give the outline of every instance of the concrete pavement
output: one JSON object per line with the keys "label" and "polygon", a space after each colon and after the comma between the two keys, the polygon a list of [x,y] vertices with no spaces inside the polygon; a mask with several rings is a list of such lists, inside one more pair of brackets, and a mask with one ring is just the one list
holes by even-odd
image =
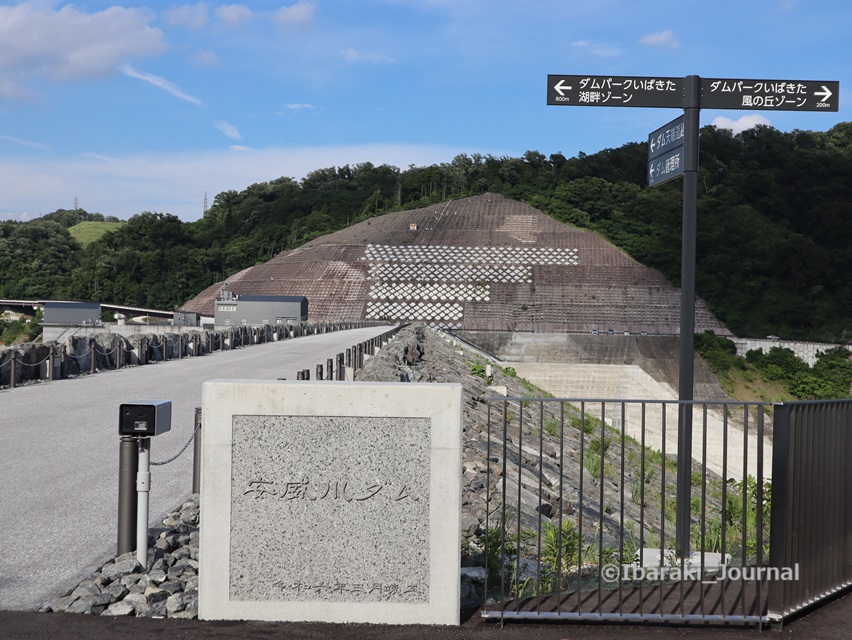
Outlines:
{"label": "concrete pavement", "polygon": [[[142,399],[172,400],[172,430],[152,440],[151,461],[162,461],[174,455],[192,436],[194,409],[201,404],[201,383],[213,378],[274,379],[282,377],[295,380],[298,369],[311,369],[353,345],[386,331],[388,327],[374,327],[257,345],[200,357],[158,363],[53,382],[34,384],[0,392],[0,610],[35,610],[63,594],[87,574],[115,555],[117,514],[118,450],[118,405]],[[191,492],[192,448],[171,464],[153,468],[150,501],[151,525],[184,500]]]}

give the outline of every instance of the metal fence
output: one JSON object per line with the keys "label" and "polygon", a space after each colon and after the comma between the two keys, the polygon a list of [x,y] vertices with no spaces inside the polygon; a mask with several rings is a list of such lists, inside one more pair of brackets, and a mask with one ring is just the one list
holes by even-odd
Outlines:
{"label": "metal fence", "polygon": [[849,584],[852,544],[845,541],[852,529],[845,433],[850,418],[851,402],[781,404],[699,401],[682,404],[693,416],[692,459],[690,463],[689,554],[676,552],[678,401],[489,398],[488,461],[488,513],[484,537],[489,603],[481,612],[487,618],[642,621],[762,624],[783,619],[812,601]]}

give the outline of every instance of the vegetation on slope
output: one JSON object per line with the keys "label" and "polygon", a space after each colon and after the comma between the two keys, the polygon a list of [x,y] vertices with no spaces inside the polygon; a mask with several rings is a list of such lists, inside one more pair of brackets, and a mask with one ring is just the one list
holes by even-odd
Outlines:
{"label": "vegetation on slope", "polygon": [[709,365],[726,392],[735,399],[746,401],[766,401],[813,400],[847,398],[852,388],[852,362],[849,351],[841,346],[819,353],[816,364],[811,367],[788,348],[774,347],[765,354],[762,349],[750,350],[744,358],[736,355],[736,346],[728,339],[709,332],[696,336],[695,349]]}
{"label": "vegetation on slope", "polygon": [[[404,169],[367,163],[315,170],[299,181],[284,177],[237,191],[221,192],[202,220],[186,223],[169,214],[144,212],[84,248],[67,234],[67,229],[81,222],[111,219],[79,210],[61,210],[29,223],[0,223],[0,292],[8,296],[68,297],[174,308],[210,284],[319,236],[376,215],[489,191],[525,201],[559,220],[596,231],[678,285],[680,268],[681,188],[677,181],[648,190],[645,177],[646,145],[631,142],[619,148],[573,157],[529,151],[519,158],[459,154],[450,163]],[[698,232],[697,292],[725,324],[738,335],[846,341],[852,338],[852,196],[847,186],[852,170],[852,123],[842,123],[826,132],[793,131],[787,134],[762,125],[737,135],[712,127],[702,128]],[[33,269],[32,256],[42,261]]]}
{"label": "vegetation on slope", "polygon": [[107,222],[85,221],[79,223],[68,229],[70,235],[80,243],[84,247],[99,239],[108,232],[116,230],[124,224],[123,222]]}

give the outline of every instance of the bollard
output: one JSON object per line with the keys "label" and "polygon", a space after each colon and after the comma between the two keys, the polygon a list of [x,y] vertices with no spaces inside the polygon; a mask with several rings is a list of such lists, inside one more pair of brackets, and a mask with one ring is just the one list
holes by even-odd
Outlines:
{"label": "bollard", "polygon": [[324,379],[323,374],[323,365],[319,364],[317,365],[316,366],[316,379],[317,381],[321,381]]}
{"label": "bollard", "polygon": [[12,357],[10,361],[10,388],[12,389],[16,388],[17,366],[17,359],[16,352],[12,351]]}
{"label": "bollard", "polygon": [[65,345],[62,344],[60,354],[60,368],[59,375],[60,379],[65,379],[67,375],[67,349]]}
{"label": "bollard", "polygon": [[326,368],[326,380],[334,380],[333,374],[334,370],[333,362],[334,363],[333,359],[327,359]]}
{"label": "bollard", "polygon": [[310,380],[310,373],[309,369],[304,369],[303,372],[303,379],[306,380]]}
{"label": "bollard", "polygon": [[195,407],[194,426],[195,427],[194,434],[193,468],[192,493],[196,494],[200,493],[201,479],[201,464],[202,452],[201,448],[202,440],[201,442],[202,435],[201,431],[202,421],[202,407]]}
{"label": "bollard", "polygon": [[357,346],[357,352],[356,359],[354,367],[355,369],[359,369],[363,368],[364,357],[363,348],[363,343],[359,343]]}
{"label": "bollard", "polygon": [[344,354],[340,352],[337,356],[336,380],[341,381],[345,380],[345,375]]}
{"label": "bollard", "polygon": [[91,359],[90,373],[94,374],[96,371],[96,356],[95,347],[96,343],[94,339],[89,339],[89,347],[90,351]]}
{"label": "bollard", "polygon": [[345,352],[345,366],[347,367],[351,367],[352,365],[352,348],[347,348]]}
{"label": "bollard", "polygon": [[138,450],[136,440],[133,436],[122,436],[120,440],[118,515],[117,548],[117,555],[122,555],[135,549],[136,524],[137,506],[136,477],[138,462]]}
{"label": "bollard", "polygon": [[47,378],[50,382],[54,380],[55,370],[55,359],[54,348],[52,344],[49,348],[49,352],[47,362]]}

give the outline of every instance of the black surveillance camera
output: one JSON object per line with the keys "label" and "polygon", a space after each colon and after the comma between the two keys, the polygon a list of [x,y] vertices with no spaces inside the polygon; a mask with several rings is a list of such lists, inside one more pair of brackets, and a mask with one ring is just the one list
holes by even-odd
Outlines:
{"label": "black surveillance camera", "polygon": [[171,401],[159,400],[144,400],[131,403],[120,404],[119,434],[132,436],[149,437],[159,435],[170,430],[171,426]]}

